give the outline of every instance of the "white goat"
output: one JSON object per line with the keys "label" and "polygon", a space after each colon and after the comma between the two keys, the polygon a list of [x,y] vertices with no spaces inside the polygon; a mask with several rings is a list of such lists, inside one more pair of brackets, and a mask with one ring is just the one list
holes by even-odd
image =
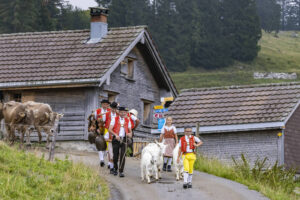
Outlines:
{"label": "white goat", "polygon": [[154,156],[148,151],[144,152],[143,151],[141,158],[141,175],[142,181],[144,181],[146,177],[147,182],[149,183],[151,182],[150,177],[151,177],[154,175],[152,174],[156,172],[156,160],[154,160]]}
{"label": "white goat", "polygon": [[[161,173],[163,165],[163,155],[165,151],[167,145],[162,144],[164,143],[159,143],[158,142],[154,143],[150,143],[145,147],[143,149],[142,153],[141,166],[141,170],[142,180],[144,180],[144,177],[145,173],[147,174],[149,175],[149,179],[151,177],[154,172],[155,174],[155,179],[157,180],[161,178]],[[151,168],[151,173],[146,171],[146,172],[144,170],[145,169],[147,169],[146,166],[151,166],[152,163],[152,170],[151,167],[148,167],[149,171]]]}
{"label": "white goat", "polygon": [[176,175],[176,179],[177,181],[183,178],[183,174],[184,170],[182,156],[180,159],[179,163],[177,163],[178,154],[179,148],[179,144],[177,144],[173,151],[173,163]]}

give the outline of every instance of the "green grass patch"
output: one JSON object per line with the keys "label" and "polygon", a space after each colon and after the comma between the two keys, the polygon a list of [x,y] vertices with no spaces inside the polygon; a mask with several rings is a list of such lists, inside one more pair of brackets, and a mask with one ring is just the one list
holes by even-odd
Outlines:
{"label": "green grass patch", "polygon": [[109,189],[105,181],[101,179],[97,173],[82,164],[74,164],[70,161],[66,160],[57,160],[54,162],[49,162],[43,158],[36,158],[33,154],[15,149],[15,148],[7,146],[6,144],[0,141],[0,199],[6,200],[15,199],[29,200],[30,199],[75,199],[73,200],[98,199],[105,200],[109,198]]}
{"label": "green grass patch", "polygon": [[279,166],[276,162],[273,166],[267,166],[266,159],[262,160],[257,160],[252,168],[248,162],[242,154],[241,162],[234,161],[234,165],[225,164],[216,159],[210,159],[204,156],[200,155],[197,159],[194,166],[196,170],[211,174],[228,179],[238,182],[245,185],[249,188],[260,192],[264,195],[272,200],[295,200],[300,198],[300,195],[295,193],[295,192],[299,186],[299,181],[294,180],[295,174],[295,170],[283,170],[283,166]]}
{"label": "green grass patch", "polygon": [[300,78],[293,80],[262,79],[253,79],[253,72],[278,72],[289,73],[296,72],[299,78],[300,74],[300,38],[292,37],[293,32],[286,31],[288,32],[280,32],[276,38],[274,34],[264,33],[259,43],[261,49],[257,57],[254,61],[249,63],[235,62],[234,65],[216,70],[209,70],[190,68],[185,72],[179,73],[170,73],[178,89],[191,88],[216,87],[222,86],[241,85],[284,82],[300,81]]}

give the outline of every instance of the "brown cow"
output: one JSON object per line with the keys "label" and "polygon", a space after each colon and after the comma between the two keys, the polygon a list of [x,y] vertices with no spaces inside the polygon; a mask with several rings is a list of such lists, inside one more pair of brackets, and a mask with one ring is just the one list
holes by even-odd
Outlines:
{"label": "brown cow", "polygon": [[28,123],[30,121],[29,116],[30,118],[30,113],[26,108],[24,104],[18,102],[12,101],[5,103],[3,107],[3,116],[5,121],[5,125],[8,136],[8,140],[10,140],[11,144],[13,144],[15,140],[15,131],[16,129],[20,131],[20,132],[25,131],[27,131],[30,126]]}
{"label": "brown cow", "polygon": [[[40,144],[42,139],[42,133],[41,135],[42,129],[47,135],[47,146],[48,148],[50,138],[53,134],[56,129],[57,129],[59,120],[64,115],[52,111],[51,107],[47,104],[30,101],[24,103],[27,109],[33,111],[34,117],[32,124],[33,124],[38,133],[39,139]],[[29,142],[30,136],[30,132],[27,136],[27,142]]]}

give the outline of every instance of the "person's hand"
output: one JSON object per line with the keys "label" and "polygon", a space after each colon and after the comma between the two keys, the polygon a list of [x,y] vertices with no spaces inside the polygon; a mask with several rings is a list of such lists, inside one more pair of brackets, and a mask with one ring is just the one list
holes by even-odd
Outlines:
{"label": "person's hand", "polygon": [[119,141],[120,141],[120,138],[117,134],[116,136],[116,140]]}

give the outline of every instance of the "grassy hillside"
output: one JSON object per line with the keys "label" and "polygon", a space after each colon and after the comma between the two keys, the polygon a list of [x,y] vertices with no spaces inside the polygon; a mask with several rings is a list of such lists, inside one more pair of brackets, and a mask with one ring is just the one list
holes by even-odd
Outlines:
{"label": "grassy hillside", "polygon": [[95,173],[90,169],[81,164],[81,165],[73,164],[69,161],[57,161],[53,163],[48,162],[42,158],[38,158],[31,154],[30,153],[22,152],[8,146],[0,141],[0,199],[3,200],[18,199],[22,200],[37,199],[72,199],[76,200],[93,199],[109,199],[109,189],[105,182]]}
{"label": "grassy hillside", "polygon": [[[259,43],[261,47],[258,57],[252,63],[243,63],[237,62],[232,66],[218,70],[212,70],[210,71],[198,69],[189,69],[188,71],[181,73],[170,73],[178,89],[189,88],[210,87],[223,86],[238,85],[281,82],[296,81],[300,81],[300,32],[298,37],[292,37],[294,32],[280,32],[276,38],[273,34],[263,33],[263,36]],[[262,79],[258,80],[253,78],[253,72],[282,72],[286,73],[297,72],[298,80],[277,80],[273,79],[263,80]]]}

